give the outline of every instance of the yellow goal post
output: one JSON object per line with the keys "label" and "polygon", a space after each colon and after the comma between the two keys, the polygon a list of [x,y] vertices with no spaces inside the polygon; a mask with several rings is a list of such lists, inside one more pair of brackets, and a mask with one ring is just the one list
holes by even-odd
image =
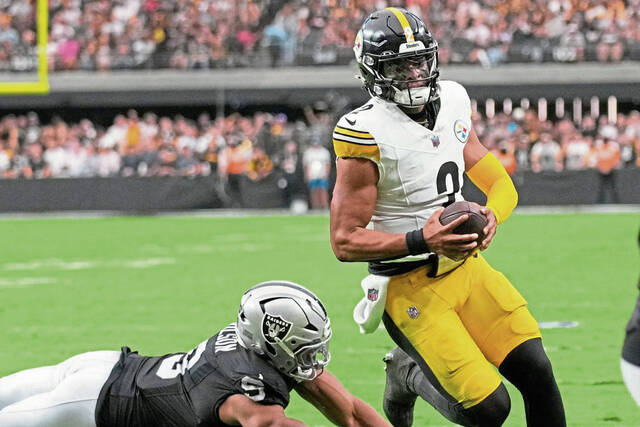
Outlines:
{"label": "yellow goal post", "polygon": [[36,25],[38,66],[37,71],[38,77],[38,81],[28,81],[0,82],[0,95],[28,95],[49,94],[47,54],[48,30],[48,0],[37,0],[37,21]]}

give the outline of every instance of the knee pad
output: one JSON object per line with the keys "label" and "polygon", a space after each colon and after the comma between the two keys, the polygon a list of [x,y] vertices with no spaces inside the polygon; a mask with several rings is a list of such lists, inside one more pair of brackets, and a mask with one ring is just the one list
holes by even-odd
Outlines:
{"label": "knee pad", "polygon": [[461,412],[465,419],[463,425],[470,427],[498,427],[502,425],[509,414],[511,404],[509,395],[505,386],[502,382],[495,391],[478,404],[463,410]]}
{"label": "knee pad", "polygon": [[522,392],[545,389],[547,385],[555,384],[552,368],[551,364],[543,348],[540,338],[535,338],[527,341],[521,344],[509,353],[499,368],[500,373]]}

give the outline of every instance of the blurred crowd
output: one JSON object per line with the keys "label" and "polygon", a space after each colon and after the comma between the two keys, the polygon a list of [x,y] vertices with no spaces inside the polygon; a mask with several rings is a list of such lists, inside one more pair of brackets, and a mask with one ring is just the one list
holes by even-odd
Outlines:
{"label": "blurred crowd", "polygon": [[[57,70],[108,70],[154,68],[202,69],[250,66],[268,66],[349,63],[353,57],[351,49],[359,25],[370,12],[386,6],[401,6],[422,16],[440,44],[440,62],[445,63],[477,63],[488,67],[507,62],[556,62],[640,60],[640,0],[278,0],[49,0],[49,41],[47,49],[50,68]],[[36,67],[36,0],[0,0],[0,70],[30,70]]]}
{"label": "blurred crowd", "polygon": [[636,109],[627,114],[618,114],[614,124],[605,116],[595,117],[585,116],[579,124],[567,118],[554,121],[540,120],[536,110],[516,108],[510,114],[500,113],[487,119],[475,111],[473,119],[475,129],[482,143],[496,155],[510,174],[520,170],[531,170],[535,172],[559,172],[565,170],[581,170],[596,167],[601,173],[608,174],[613,170],[626,167],[640,167],[640,114]]}
{"label": "blurred crowd", "polygon": [[[159,117],[150,111],[140,115],[135,109],[116,116],[112,122],[103,126],[88,119],[68,123],[56,116],[49,123],[43,123],[34,111],[20,116],[6,115],[0,119],[0,175],[4,178],[40,178],[134,176],[203,176],[217,174],[227,181],[231,175],[242,175],[259,181],[277,169],[286,175],[297,176],[303,181],[328,180],[332,161],[331,135],[338,113],[323,102],[317,102],[292,118],[283,113],[258,112],[246,117],[236,113],[214,119],[204,112],[194,120],[179,115]],[[489,118],[474,111],[474,126],[481,140],[503,163],[510,174],[524,170],[539,172],[601,168],[606,160],[608,168],[640,167],[640,113],[634,110],[627,114],[618,114],[614,124],[604,116],[596,118],[585,116],[579,124],[567,118],[555,121],[540,120],[536,110],[517,107],[510,114],[498,113]]]}
{"label": "blurred crowd", "polygon": [[230,197],[237,196],[240,177],[258,181],[269,176],[276,168],[286,181],[279,186],[291,193],[304,191],[303,181],[321,180],[323,187],[327,188],[331,157],[326,145],[330,138],[334,122],[326,103],[317,101],[315,108],[306,107],[299,119],[293,120],[283,113],[274,114],[259,112],[247,117],[237,114],[214,118],[204,111],[194,120],[179,115],[159,117],[150,111],[140,115],[134,110],[115,116],[112,122],[102,126],[86,118],[72,123],[55,116],[49,123],[42,123],[37,113],[32,112],[22,115],[8,115],[0,118],[0,178],[54,178],[136,176],[144,177],[161,176],[199,176],[218,175],[227,188]]}

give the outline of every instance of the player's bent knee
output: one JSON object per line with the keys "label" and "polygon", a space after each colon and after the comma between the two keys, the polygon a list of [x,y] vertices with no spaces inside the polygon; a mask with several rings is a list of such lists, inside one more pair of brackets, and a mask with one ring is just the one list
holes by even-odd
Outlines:
{"label": "player's bent knee", "polygon": [[549,359],[540,346],[540,348],[535,351],[530,353],[525,363],[530,373],[528,377],[531,382],[543,382],[553,378],[553,375],[551,363]]}
{"label": "player's bent knee", "polygon": [[548,383],[549,381],[553,381],[554,378],[551,363],[546,354],[542,354],[532,359],[529,365],[528,365],[533,375],[530,376],[532,384],[537,384]]}
{"label": "player's bent knee", "polygon": [[555,384],[551,363],[545,352],[540,339],[533,339],[523,343],[514,349],[504,360],[499,369],[502,374],[521,391],[526,390],[543,390]]}
{"label": "player's bent knee", "polygon": [[481,427],[497,427],[502,425],[510,413],[511,404],[509,395],[505,386],[502,382],[495,391],[478,404],[466,409],[462,411],[467,421],[466,426]]}

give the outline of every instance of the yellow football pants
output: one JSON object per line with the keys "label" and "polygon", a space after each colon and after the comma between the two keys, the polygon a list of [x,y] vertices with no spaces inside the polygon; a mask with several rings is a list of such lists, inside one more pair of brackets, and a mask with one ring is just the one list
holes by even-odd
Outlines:
{"label": "yellow football pants", "polygon": [[392,338],[403,347],[410,346],[408,353],[423,359],[418,361],[423,371],[429,371],[427,377],[440,389],[447,398],[454,400],[466,408],[476,405],[486,398],[500,385],[501,379],[495,369],[514,348],[527,340],[541,336],[536,322],[526,306],[526,301],[503,274],[493,269],[479,253],[450,273],[436,278],[426,277],[427,267],[423,267],[402,275],[392,277],[388,286],[385,310],[385,324]]}

